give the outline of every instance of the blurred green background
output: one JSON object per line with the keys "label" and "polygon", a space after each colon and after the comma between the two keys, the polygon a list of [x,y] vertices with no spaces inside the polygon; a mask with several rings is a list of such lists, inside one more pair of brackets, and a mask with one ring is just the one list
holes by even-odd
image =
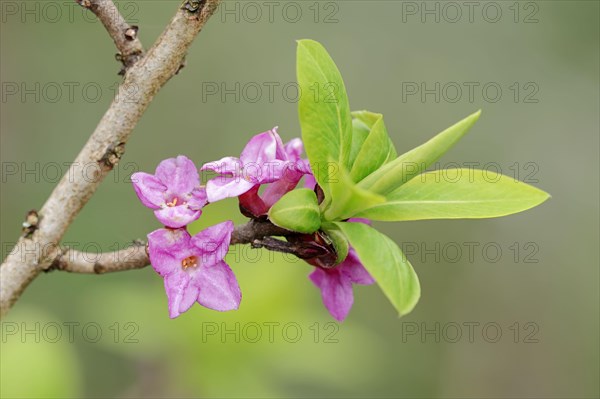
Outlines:
{"label": "blurred green background", "polygon": [[[152,172],[160,160],[183,153],[198,163],[238,154],[249,137],[277,125],[285,141],[299,135],[294,87],[296,38],[312,38],[325,44],[344,76],[352,108],[382,112],[399,153],[409,149],[479,108],[485,112],[471,133],[442,159],[439,168],[478,162],[529,182],[551,193],[554,198],[534,210],[501,219],[474,221],[429,221],[377,225],[405,249],[422,282],[422,300],[413,312],[400,320],[377,286],[355,288],[355,306],[343,324],[333,323],[321,302],[319,291],[306,279],[311,267],[279,256],[238,247],[229,257],[244,294],[240,311],[223,314],[196,306],[176,320],[169,320],[162,281],[151,268],[102,276],[77,275],[55,272],[37,277],[2,323],[0,394],[4,397],[128,397],[151,396],[248,397],[599,397],[599,195],[599,3],[595,1],[476,2],[471,15],[465,2],[340,1],[250,2],[227,1],[204,29],[190,51],[185,68],[159,94],[135,130],[120,166],[109,176],[69,230],[63,241],[79,249],[109,251],[159,227],[151,212],[139,203],[127,178],[135,170]],[[114,46],[99,23],[70,2],[2,1],[1,37],[2,118],[1,129],[2,186],[0,197],[2,258],[18,235],[24,215],[31,208],[39,209],[68,162],[73,160],[111,101],[119,79]],[[122,1],[118,8],[137,25],[145,47],[149,47],[179,5],[174,1]],[[242,223],[234,199],[208,207],[195,229],[230,218]],[[421,97],[422,82],[435,93]],[[466,85],[474,86],[472,99]]]}

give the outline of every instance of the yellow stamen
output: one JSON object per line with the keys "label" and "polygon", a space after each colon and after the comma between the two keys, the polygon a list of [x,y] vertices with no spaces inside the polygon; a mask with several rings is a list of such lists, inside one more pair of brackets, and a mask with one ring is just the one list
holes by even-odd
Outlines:
{"label": "yellow stamen", "polygon": [[171,202],[167,202],[166,205],[170,207],[173,207],[177,205],[178,199],[176,196]]}
{"label": "yellow stamen", "polygon": [[197,265],[197,260],[196,256],[191,256],[182,260],[182,266],[184,270],[190,267],[196,267]]}

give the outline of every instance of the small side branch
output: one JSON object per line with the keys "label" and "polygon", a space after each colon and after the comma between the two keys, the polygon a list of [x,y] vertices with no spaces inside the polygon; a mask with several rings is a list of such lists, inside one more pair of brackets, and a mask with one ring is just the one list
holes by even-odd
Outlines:
{"label": "small side branch", "polygon": [[117,59],[122,62],[123,68],[119,74],[124,74],[126,70],[136,62],[143,56],[144,50],[142,45],[137,35],[138,27],[134,25],[129,25],[120,13],[112,0],[76,0],[81,6],[88,9],[94,13],[104,26],[114,42],[118,50]]}
{"label": "small side branch", "polygon": [[231,239],[231,245],[240,244],[253,244],[255,240],[273,236],[287,236],[293,233],[292,232],[274,225],[270,222],[266,220],[263,221],[254,219],[243,225],[236,226]]}
{"label": "small side branch", "polygon": [[74,273],[93,274],[103,274],[109,272],[123,271],[143,268],[149,264],[149,259],[146,250],[146,245],[142,242],[135,242],[133,245],[125,249],[118,251],[103,253],[90,253],[69,249],[61,251],[50,267],[49,271],[55,269]]}
{"label": "small side branch", "polygon": [[[55,249],[55,258],[47,271],[60,270],[73,273],[98,274],[138,269],[142,268],[150,264],[146,243],[142,241],[135,241],[132,246],[119,251],[100,253],[83,252],[71,249]],[[267,221],[252,220],[244,225],[236,226],[232,234],[231,245],[240,244],[249,244],[254,248],[264,248],[268,250],[292,254],[302,259],[313,256],[314,249],[301,243],[292,243],[274,238],[272,236],[287,236],[294,233],[276,226]]]}

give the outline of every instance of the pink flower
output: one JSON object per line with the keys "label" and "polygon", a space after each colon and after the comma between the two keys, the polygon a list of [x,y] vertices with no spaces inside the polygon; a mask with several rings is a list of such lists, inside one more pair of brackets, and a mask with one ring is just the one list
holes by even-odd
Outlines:
{"label": "pink flower", "polygon": [[[311,280],[321,291],[322,299],[325,306],[333,317],[339,321],[343,321],[348,314],[353,304],[354,297],[353,295],[352,284],[370,285],[374,283],[375,281],[361,263],[354,249],[350,248],[346,259],[341,263],[331,268],[322,268],[318,267],[308,276]],[[367,219],[359,218],[351,218],[347,222],[356,222],[370,225],[371,221]]]}
{"label": "pink flower", "polygon": [[241,292],[235,276],[230,268],[223,260],[228,250],[232,232],[234,228],[233,222],[227,221],[210,227],[191,237],[185,229],[158,229],[148,235],[148,247],[150,260],[153,267],[164,279],[164,283],[169,305],[169,314],[172,319],[187,311],[196,302],[208,308],[220,311],[234,310],[238,308],[241,300]]}
{"label": "pink flower", "polygon": [[267,210],[285,194],[294,189],[305,174],[312,174],[308,160],[301,159],[301,155],[304,149],[303,144],[301,139],[295,138],[286,143],[280,156],[287,161],[281,178],[275,182],[267,186],[261,196]]}
{"label": "pink flower", "polygon": [[155,175],[139,172],[132,174],[132,180],[136,194],[142,203],[147,207],[153,209],[156,217],[164,225],[171,228],[182,227],[199,218],[202,208],[207,202],[206,191],[200,184],[199,174],[193,162],[185,156],[180,155],[176,158],[172,158],[162,161],[156,169]]}
{"label": "pink flower", "polygon": [[285,160],[282,175],[278,180],[266,186],[262,194],[259,195],[260,185],[256,185],[245,193],[239,196],[240,206],[244,213],[250,217],[259,217],[267,214],[270,207],[280,199],[285,194],[295,188],[304,175],[308,175],[312,176],[310,166],[307,160],[300,158],[303,151],[303,144],[300,138],[296,138],[291,140],[281,148],[279,148],[277,153],[279,158]]}
{"label": "pink flower", "polygon": [[311,280],[321,291],[322,299],[325,306],[333,317],[339,321],[343,321],[348,314],[353,304],[354,297],[353,294],[352,284],[358,284],[369,285],[375,282],[359,260],[354,249],[351,248],[345,260],[338,265],[330,269],[317,268],[308,276]]}
{"label": "pink flower", "polygon": [[[215,202],[225,198],[236,197],[248,192],[261,184],[273,183],[282,179],[287,174],[294,175],[290,180],[294,180],[296,175],[301,172],[297,171],[295,159],[299,159],[299,155],[302,150],[302,144],[299,139],[293,140],[284,147],[280,137],[277,133],[276,128],[254,136],[248,143],[242,152],[240,158],[226,157],[218,161],[211,162],[204,165],[201,170],[210,170],[222,175],[208,181],[206,190],[209,202]],[[283,188],[277,188],[269,197],[275,198]],[[304,162],[298,162],[298,169],[304,169],[308,167]]]}

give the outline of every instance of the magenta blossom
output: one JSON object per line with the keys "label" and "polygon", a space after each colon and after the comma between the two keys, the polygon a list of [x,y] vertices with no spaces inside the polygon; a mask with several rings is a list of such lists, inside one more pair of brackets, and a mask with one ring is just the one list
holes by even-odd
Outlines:
{"label": "magenta blossom", "polygon": [[206,191],[200,184],[199,174],[193,162],[185,156],[180,155],[176,158],[167,159],[161,162],[156,169],[155,175],[139,172],[132,174],[132,180],[137,196],[146,207],[153,209],[156,217],[164,225],[171,228],[180,228],[199,218],[202,208],[207,202]]}
{"label": "magenta blossom", "polygon": [[158,229],[148,235],[148,248],[150,260],[153,267],[164,279],[164,283],[169,305],[169,317],[174,318],[188,310],[196,301],[205,307],[220,311],[234,310],[238,308],[241,300],[241,292],[234,274],[227,264],[223,260],[228,250],[234,225],[230,220],[210,227],[191,237],[185,229]]}
{"label": "magenta blossom", "polygon": [[[318,267],[308,276],[311,280],[321,291],[323,302],[325,306],[333,317],[339,321],[343,321],[348,314],[353,304],[354,299],[352,285],[353,284],[369,285],[374,283],[375,281],[361,263],[354,249],[350,248],[346,259],[341,263],[332,268],[328,269]],[[371,225],[371,221],[367,219],[357,218],[350,218],[348,222],[357,222]]]}
{"label": "magenta blossom", "polygon": [[295,138],[286,143],[280,156],[287,161],[281,178],[275,182],[267,186],[261,197],[268,209],[285,194],[295,188],[303,176],[307,174],[312,174],[308,161],[301,158],[301,155],[304,149],[303,144],[301,139]]}
{"label": "magenta blossom", "polygon": [[[241,153],[240,158],[228,157],[204,165],[201,170],[210,170],[222,175],[208,181],[206,190],[209,202],[214,202],[226,198],[239,196],[262,184],[272,183],[281,179],[286,171],[292,168],[293,163],[288,158],[287,152],[275,128],[257,135],[252,138]],[[288,150],[294,153],[293,147]]]}
{"label": "magenta blossom", "polygon": [[339,321],[343,321],[348,314],[353,304],[354,298],[353,293],[352,284],[361,284],[366,285],[373,284],[374,280],[364,267],[358,258],[354,249],[350,249],[347,257],[343,262],[331,269],[316,268],[309,276],[311,280],[321,291],[323,303],[333,317]]}
{"label": "magenta blossom", "polygon": [[291,140],[283,146],[278,146],[277,158],[285,160],[282,176],[276,181],[267,185],[262,194],[259,195],[260,184],[255,186],[239,197],[240,205],[245,211],[255,217],[267,214],[270,207],[280,199],[285,194],[295,188],[304,175],[312,175],[308,160],[302,159],[303,145],[301,139],[296,138]]}

